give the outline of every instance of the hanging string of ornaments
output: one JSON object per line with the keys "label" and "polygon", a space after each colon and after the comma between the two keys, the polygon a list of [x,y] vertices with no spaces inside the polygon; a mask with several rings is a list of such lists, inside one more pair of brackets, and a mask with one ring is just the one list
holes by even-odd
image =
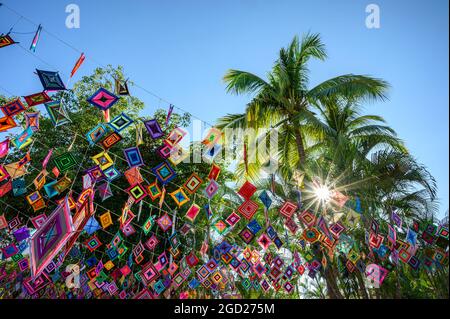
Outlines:
{"label": "hanging string of ornaments", "polygon": [[[111,118],[110,112],[120,100],[131,95],[127,81],[114,79],[114,93],[104,87],[94,88],[87,102],[103,116],[103,120],[82,134],[69,129],[71,121],[66,99],[72,95],[58,72],[36,69],[36,74],[42,85],[42,91],[14,99],[0,106],[0,132],[11,132],[10,136],[0,142],[0,253],[0,298],[132,298],[136,299],[212,297],[217,298],[238,298],[245,292],[293,294],[302,279],[318,277],[337,258],[339,272],[359,273],[379,287],[394,268],[406,265],[417,271],[425,271],[448,264],[448,254],[443,247],[448,241],[448,226],[431,224],[404,225],[399,213],[394,210],[389,221],[370,220],[370,228],[365,230],[366,255],[348,230],[363,224],[365,216],[358,197],[352,198],[319,182],[313,185],[314,196],[323,204],[331,203],[347,214],[342,218],[328,220],[321,212],[302,206],[302,175],[296,177],[299,185],[297,203],[276,194],[274,186],[269,189],[259,189],[249,181],[245,181],[236,192],[239,204],[219,195],[226,186],[218,180],[224,169],[215,160],[222,143],[222,132],[212,125],[202,142],[209,165],[209,174],[192,173],[185,179],[177,172],[179,165],[190,153],[180,145],[187,132],[179,126],[170,129],[174,109],[183,110],[169,103],[165,120],[134,118],[125,111]],[[50,120],[56,131],[65,128],[73,134],[70,146],[49,145],[39,138],[40,121],[43,117]],[[0,36],[0,51],[17,44],[14,39],[15,34],[34,34],[28,51],[34,54],[45,29],[39,24],[35,32],[13,32],[21,17],[8,32]],[[144,134],[159,146],[152,155],[160,164],[150,166],[144,160],[147,150],[144,144]],[[127,139],[132,128],[136,129],[135,146],[123,148],[121,154],[111,152]],[[80,54],[72,68],[68,82],[80,69],[87,58],[85,54],[60,40]],[[43,160],[31,158],[35,147],[47,150]],[[15,203],[26,201],[29,210],[17,209]],[[46,116],[34,108],[44,105]],[[201,236],[201,248],[196,251],[196,241]],[[386,223],[387,233],[382,232],[381,223]],[[115,210],[106,208],[108,203],[114,203]],[[97,148],[99,152],[92,156],[87,154]],[[145,91],[161,100],[158,96],[141,87]],[[244,144],[244,155],[249,152]],[[208,203],[200,208],[199,202]],[[73,149],[85,150],[81,154]]]}

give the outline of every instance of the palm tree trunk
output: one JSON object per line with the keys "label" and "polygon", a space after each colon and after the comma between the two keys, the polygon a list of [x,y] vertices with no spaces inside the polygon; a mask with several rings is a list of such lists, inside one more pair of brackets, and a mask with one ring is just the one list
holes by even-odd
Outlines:
{"label": "palm tree trunk", "polygon": [[322,299],[326,299],[326,298],[323,292],[322,287],[317,277],[314,277],[314,278],[316,281],[319,292],[320,295]]}
{"label": "palm tree trunk", "polygon": [[445,283],[443,285],[443,287],[442,294],[443,298],[448,298],[449,294],[449,291],[448,268],[445,268],[445,272],[444,270],[439,270],[438,273],[440,274],[441,282]]}
{"label": "palm tree trunk", "polygon": [[395,299],[401,299],[401,294],[400,279],[399,270],[398,268],[395,272],[396,276],[396,284]]}
{"label": "palm tree trunk", "polygon": [[327,292],[330,299],[342,299],[344,298],[339,289],[336,280],[337,276],[335,274],[333,270],[333,264],[331,264],[323,270],[323,276],[325,279],[327,287]]}
{"label": "palm tree trunk", "polygon": [[356,276],[359,288],[359,292],[362,298],[365,299],[369,299],[369,296],[366,290],[365,284],[361,274],[358,270],[356,273]]}
{"label": "palm tree trunk", "polygon": [[293,124],[290,124],[294,126],[293,127],[295,138],[296,143],[299,156],[299,166],[302,167],[303,167],[304,164],[306,159],[306,155],[304,146],[304,142],[303,137],[301,133],[300,126],[297,126]]}

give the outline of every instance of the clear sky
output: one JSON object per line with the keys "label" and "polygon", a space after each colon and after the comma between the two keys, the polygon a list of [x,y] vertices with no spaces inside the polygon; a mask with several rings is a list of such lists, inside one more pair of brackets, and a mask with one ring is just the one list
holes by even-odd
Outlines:
{"label": "clear sky", "polygon": [[[280,48],[288,43],[294,35],[300,35],[308,31],[321,33],[329,54],[328,61],[311,63],[312,85],[340,74],[351,73],[368,74],[388,80],[392,86],[388,103],[367,105],[367,112],[384,116],[401,137],[418,160],[427,166],[438,182],[442,215],[449,207],[449,97],[448,32],[449,24],[447,0],[419,1],[343,0],[335,1],[216,0],[128,1],[110,0],[35,1],[17,0],[0,0],[78,49],[86,54],[88,59],[75,77],[75,81],[97,66],[90,58],[102,64],[123,65],[128,76],[141,86],[208,122],[213,122],[222,115],[242,111],[249,97],[238,97],[226,94],[221,78],[228,68],[248,70],[262,76],[270,69]],[[18,46],[0,49],[0,86],[15,94],[25,95],[37,92],[42,88],[33,72],[35,68],[60,70],[66,79],[79,54],[43,32],[37,48],[37,59]],[[365,23],[366,15],[365,8],[372,2],[380,7],[381,28],[368,30]],[[80,7],[80,29],[67,29],[65,23],[67,14],[64,9],[72,2]],[[132,93],[146,102],[148,112],[167,105],[135,87]],[[0,7],[0,32],[6,33],[19,17]],[[22,18],[13,30],[19,32],[35,31],[35,26]],[[30,45],[32,34],[18,34],[14,36],[26,49]]]}

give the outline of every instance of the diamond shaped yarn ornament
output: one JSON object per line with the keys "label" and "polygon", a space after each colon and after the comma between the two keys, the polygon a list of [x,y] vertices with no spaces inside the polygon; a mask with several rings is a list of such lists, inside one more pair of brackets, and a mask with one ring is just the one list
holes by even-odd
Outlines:
{"label": "diamond shaped yarn ornament", "polygon": [[4,166],[0,165],[0,182],[1,182],[8,179],[10,176],[8,172]]}
{"label": "diamond shaped yarn ornament", "polygon": [[247,226],[247,227],[252,233],[256,235],[262,228],[260,224],[258,223],[256,219],[253,219]]}
{"label": "diamond shaped yarn ornament", "polygon": [[238,211],[240,214],[248,220],[251,220],[254,215],[258,209],[258,204],[251,200],[247,200],[239,206]]}
{"label": "diamond shaped yarn ornament", "polygon": [[227,217],[226,222],[232,227],[233,227],[240,221],[241,217],[234,212],[233,212]]}
{"label": "diamond shaped yarn ornament", "polygon": [[113,196],[113,194],[111,190],[110,185],[108,182],[105,182],[97,187],[97,189],[102,200],[103,201]]}
{"label": "diamond shaped yarn ornament", "polygon": [[143,231],[147,236],[154,224],[154,220],[153,216],[149,216],[149,217],[145,222],[142,227]]}
{"label": "diamond shaped yarn ornament", "polygon": [[8,224],[5,216],[4,215],[0,215],[0,229],[4,229],[4,228],[8,227]]}
{"label": "diamond shaped yarn ornament", "polygon": [[118,95],[124,96],[125,95],[130,95],[130,94],[127,83],[128,80],[124,81],[118,80],[120,79],[115,79],[115,93]]}
{"label": "diamond shaped yarn ornament", "polygon": [[96,235],[95,235],[88,239],[89,240],[85,241],[85,246],[90,250],[88,251],[93,252],[101,246],[102,244],[99,239],[98,239]]}
{"label": "diamond shaped yarn ornament", "polygon": [[249,200],[256,191],[257,190],[255,186],[249,182],[247,180],[241,187],[238,192],[238,194],[242,196],[245,200]]}
{"label": "diamond shaped yarn ornament", "polygon": [[228,227],[228,224],[222,219],[220,218],[213,222],[212,227],[218,234],[222,235],[227,231]]}
{"label": "diamond shaped yarn ornament", "polygon": [[120,134],[116,132],[112,132],[112,133],[108,135],[100,142],[103,148],[106,150],[110,148],[122,140],[123,138]]}
{"label": "diamond shaped yarn ornament", "polygon": [[329,228],[330,231],[334,238],[338,239],[343,231],[345,231],[346,228],[339,222],[332,224]]}
{"label": "diamond shaped yarn ornament", "polygon": [[222,145],[218,144],[214,144],[207,149],[205,151],[203,154],[203,158],[206,162],[211,163],[215,160],[216,157],[220,154],[222,149]]}
{"label": "diamond shaped yarn ornament", "polygon": [[112,166],[107,169],[103,171],[104,174],[109,182],[110,182],[120,177],[121,175],[121,173],[113,166]]}
{"label": "diamond shaped yarn ornament", "polygon": [[118,102],[119,98],[115,95],[107,90],[103,88],[99,88],[90,98],[87,99],[88,102],[103,111],[105,111],[112,107],[112,106]]}
{"label": "diamond shaped yarn ornament", "polygon": [[144,199],[147,195],[147,193],[145,187],[140,184],[135,184],[137,185],[130,186],[126,191],[133,199],[135,203],[137,203]]}
{"label": "diamond shaped yarn ornament", "polygon": [[159,241],[155,235],[153,235],[146,241],[145,246],[150,250],[154,250],[158,244],[159,242]]}
{"label": "diamond shaped yarn ornament", "polygon": [[342,208],[348,200],[348,196],[347,196],[336,190],[335,190],[331,192],[331,198],[334,203],[340,208]]}
{"label": "diamond shaped yarn ornament", "polygon": [[172,221],[168,214],[166,213],[158,219],[157,218],[157,223],[160,228],[165,232],[171,228],[172,226]]}
{"label": "diamond shaped yarn ornament", "polygon": [[204,191],[207,197],[210,199],[216,194],[219,188],[219,186],[215,180],[213,179],[212,178],[207,186]]}
{"label": "diamond shaped yarn ornament", "polygon": [[0,48],[2,48],[16,43],[11,37],[10,35],[1,35],[0,38]]}
{"label": "diamond shaped yarn ornament", "polygon": [[208,220],[213,216],[213,213],[209,204],[207,204],[203,206],[204,209],[206,213]]}
{"label": "diamond shaped yarn ornament", "polygon": [[4,158],[9,152],[10,146],[10,139],[8,138],[7,137],[4,141],[0,142],[0,158]]}
{"label": "diamond shaped yarn ornament", "polygon": [[47,207],[45,200],[42,198],[40,199],[31,205],[33,209],[34,212],[36,212]]}
{"label": "diamond shaped yarn ornament", "polygon": [[259,198],[263,204],[266,208],[267,209],[269,209],[272,203],[272,200],[268,194],[267,191],[264,190],[259,196]]}
{"label": "diamond shaped yarn ornament", "polygon": [[61,173],[63,173],[71,169],[76,166],[77,166],[77,163],[74,157],[71,153],[67,152],[65,153],[60,155],[54,158],[53,161],[55,165]]}
{"label": "diamond shaped yarn ornament", "polygon": [[39,111],[37,112],[28,112],[23,114],[25,118],[26,122],[26,126],[31,128],[34,132],[37,132],[39,129],[39,119],[40,113]]}
{"label": "diamond shaped yarn ornament", "polygon": [[144,180],[140,172],[138,167],[133,167],[124,172],[124,174],[127,180],[130,185],[134,185],[139,183],[143,183],[144,181]]}
{"label": "diamond shaped yarn ornament", "polygon": [[180,128],[178,127],[177,127],[170,132],[169,135],[165,141],[168,145],[172,147],[179,143],[186,134],[186,132]]}
{"label": "diamond shaped yarn ornament", "polygon": [[243,241],[247,244],[248,244],[253,240],[254,236],[254,235],[248,228],[244,228],[239,234],[239,235]]}
{"label": "diamond shaped yarn ornament", "polygon": [[65,86],[61,79],[61,78],[58,73],[58,72],[47,71],[35,69],[43,86],[44,90],[45,91],[49,91],[66,90]]}
{"label": "diamond shaped yarn ornament", "polygon": [[345,221],[346,221],[348,225],[352,226],[356,226],[361,218],[361,215],[352,210],[350,210],[347,215]]}
{"label": "diamond shaped yarn ornament", "polygon": [[305,229],[303,233],[303,237],[306,241],[310,243],[314,243],[319,240],[319,238],[320,234],[318,230],[314,228],[307,228],[309,229]]}
{"label": "diamond shaped yarn ornament", "polygon": [[149,285],[155,281],[160,277],[160,274],[153,264],[152,262],[148,262],[143,268],[140,275],[141,279],[145,286]]}
{"label": "diamond shaped yarn ornament", "polygon": [[258,242],[259,246],[260,245],[262,249],[267,250],[269,247],[271,243],[271,241],[269,237],[264,233],[258,238],[257,242]]}
{"label": "diamond shaped yarn ornament", "polygon": [[98,166],[99,164],[100,169],[103,171],[107,169],[113,165],[114,163],[110,156],[105,152],[102,152],[92,157],[92,159]]}
{"label": "diamond shaped yarn ornament", "polygon": [[86,134],[86,136],[90,144],[90,145],[94,145],[96,143],[101,140],[102,137],[106,134],[107,130],[104,124],[101,123],[97,125]]}
{"label": "diamond shaped yarn ornament", "polygon": [[52,198],[59,194],[57,190],[56,191],[55,186],[57,182],[57,180],[56,180],[54,181],[53,181],[44,185],[44,189],[46,193],[48,198]]}
{"label": "diamond shaped yarn ornament", "polygon": [[10,180],[0,185],[0,198],[5,196],[7,194],[12,190],[12,183]]}
{"label": "diamond shaped yarn ornament", "polygon": [[25,148],[27,146],[32,143],[33,139],[31,137],[33,136],[34,132],[32,128],[31,127],[27,127],[26,129],[12,139],[11,142],[16,148],[21,149]]}
{"label": "diamond shaped yarn ornament", "polygon": [[120,132],[125,129],[133,123],[133,120],[124,113],[122,111],[122,113],[112,119],[108,124],[113,130],[119,133]]}
{"label": "diamond shaped yarn ornament", "polygon": [[159,124],[156,119],[151,119],[153,120],[144,121],[144,124],[149,134],[152,139],[158,139],[164,136],[164,133],[161,128]]}
{"label": "diamond shaped yarn ornament", "polygon": [[156,176],[159,182],[163,185],[164,185],[171,181],[176,175],[175,171],[173,169],[168,162],[164,162],[153,168],[152,167],[152,171]]}
{"label": "diamond shaped yarn ornament", "polygon": [[39,192],[40,191],[36,191],[26,196],[26,198],[29,204],[32,205],[43,197],[41,195]]}
{"label": "diamond shaped yarn ornament", "polygon": [[299,216],[300,221],[301,221],[308,227],[310,227],[315,224],[316,219],[314,213],[313,215],[310,211],[304,210]]}
{"label": "diamond shaped yarn ornament", "polygon": [[384,268],[376,264],[369,264],[366,268],[365,273],[368,280],[373,283],[374,287],[380,287],[386,277],[388,273],[387,269]]}
{"label": "diamond shaped yarn ornament", "polygon": [[[132,202],[131,203],[127,203],[125,207],[122,210],[122,214],[120,218],[119,219],[121,227],[125,225],[127,225],[131,223],[131,222],[136,216],[130,209]],[[130,195],[129,201],[133,201],[133,199]]]}
{"label": "diamond shaped yarn ornament", "polygon": [[203,139],[202,144],[206,145],[210,145],[218,143],[222,135],[222,133],[219,129],[215,128],[211,128],[208,132],[205,138]]}
{"label": "diamond shaped yarn ornament", "polygon": [[17,124],[12,117],[6,116],[1,118],[0,119],[0,132],[3,132],[8,130],[17,126]]}
{"label": "diamond shaped yarn ornament", "polygon": [[44,269],[52,260],[63,247],[69,239],[74,229],[72,222],[72,218],[67,197],[64,202],[64,203],[57,207],[40,228],[32,235],[31,240],[30,252],[31,254],[31,269],[33,278],[35,278],[41,274]]}
{"label": "diamond shaped yarn ornament", "polygon": [[16,244],[12,243],[3,248],[1,248],[2,254],[2,259],[7,259],[11,257],[14,258],[19,252],[19,250]]}
{"label": "diamond shaped yarn ornament", "polygon": [[88,235],[92,235],[94,233],[98,230],[102,228],[101,227],[97,220],[96,220],[94,216],[91,216],[87,223],[86,224],[84,228],[84,229]]}
{"label": "diamond shaped yarn ornament", "polygon": [[[32,218],[31,217],[31,221],[35,229],[39,229],[44,223],[47,218],[48,217],[44,214],[41,214],[39,215]],[[1,226],[0,224],[0,228],[1,230]],[[1,220],[1,216],[0,218]],[[0,223],[1,225],[1,221]]]}
{"label": "diamond shaped yarn ornament", "polygon": [[153,201],[158,198],[162,195],[162,192],[156,181],[155,182],[148,185],[147,188],[147,192],[150,197]]}
{"label": "diamond shaped yarn ornament", "polygon": [[287,218],[291,218],[297,209],[298,208],[296,204],[292,203],[293,202],[286,201],[279,210],[280,214],[286,217]]}
{"label": "diamond shaped yarn ornament", "polygon": [[170,195],[174,201],[175,201],[179,208],[180,207],[182,206],[190,200],[185,193],[182,188],[180,188],[174,191],[175,192],[170,193]]}
{"label": "diamond shaped yarn ornament", "polygon": [[28,105],[28,107],[30,107],[45,103],[49,102],[52,100],[48,95],[46,92],[40,92],[38,93],[26,96],[24,96],[24,98]]}
{"label": "diamond shaped yarn ornament", "polygon": [[103,229],[105,229],[113,224],[113,223],[110,212],[108,211],[106,212],[100,216],[100,223]]}
{"label": "diamond shaped yarn ornament", "polygon": [[12,188],[14,196],[21,196],[25,194],[26,194],[27,190],[26,183],[24,178],[17,178],[19,179],[14,179],[12,182]]}
{"label": "diamond shaped yarn ornament", "polygon": [[3,112],[5,116],[10,117],[17,115],[21,113],[26,110],[26,107],[19,98],[0,106],[1,111]]}
{"label": "diamond shaped yarn ornament", "polygon": [[144,164],[143,159],[138,147],[132,147],[123,150],[124,154],[129,166],[132,167],[143,166]]}
{"label": "diamond shaped yarn ornament", "polygon": [[208,179],[211,180],[217,180],[221,171],[221,169],[218,165],[212,164],[210,171],[208,175]]}
{"label": "diamond shaped yarn ornament", "polygon": [[163,145],[157,148],[157,153],[161,158],[166,159],[169,157],[172,149],[169,145],[163,144]]}
{"label": "diamond shaped yarn ornament", "polygon": [[24,165],[20,166],[19,167],[20,162],[13,162],[15,163],[11,163],[3,165],[4,170],[5,170],[11,179],[14,179],[19,178],[23,176],[27,173],[27,166]]}
{"label": "diamond shaped yarn ornament", "polygon": [[108,178],[106,176],[99,165],[96,165],[84,171],[85,175],[83,175],[83,188],[85,189],[90,188],[93,184],[104,180]]}
{"label": "diamond shaped yarn ornament", "polygon": [[121,230],[126,237],[128,237],[137,232],[131,223],[126,224],[128,225],[123,225],[121,229]]}
{"label": "diamond shaped yarn ornament", "polygon": [[200,211],[200,207],[198,205],[194,204],[192,204],[192,205],[188,210],[186,213],[185,217],[192,222],[194,222]]}
{"label": "diamond shaped yarn ornament", "polygon": [[52,101],[44,104],[48,114],[52,123],[55,127],[58,127],[62,125],[70,123],[71,121],[66,111],[63,106],[62,107],[61,101]]}
{"label": "diamond shaped yarn ornament", "polygon": [[378,234],[376,234],[372,232],[369,237],[369,244],[372,248],[376,249],[380,248],[381,244],[383,243],[384,237]]}
{"label": "diamond shaped yarn ornament", "polygon": [[172,164],[176,166],[187,158],[188,158],[190,154],[189,151],[185,150],[181,145],[175,145],[171,150],[169,158],[169,160]]}
{"label": "diamond shaped yarn ornament", "polygon": [[285,226],[289,229],[292,234],[295,235],[299,227],[298,226],[292,218],[287,218],[285,222]]}
{"label": "diamond shaped yarn ornament", "polygon": [[62,193],[71,186],[72,182],[66,175],[64,175],[58,180],[54,187],[56,191],[60,194]]}
{"label": "diamond shaped yarn ornament", "polygon": [[191,175],[183,185],[186,190],[191,194],[194,194],[198,189],[201,185],[203,181],[202,180],[196,173],[192,173]]}

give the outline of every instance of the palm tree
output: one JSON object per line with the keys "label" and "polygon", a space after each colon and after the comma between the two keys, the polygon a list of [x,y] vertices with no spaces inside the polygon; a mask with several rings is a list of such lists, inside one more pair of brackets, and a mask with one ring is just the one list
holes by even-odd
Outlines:
{"label": "palm tree", "polygon": [[311,34],[307,33],[300,42],[296,36],[288,47],[280,50],[279,57],[265,80],[258,76],[249,72],[237,70],[229,70],[224,77],[228,92],[239,94],[250,93],[255,95],[247,105],[245,112],[241,114],[229,114],[219,119],[217,127],[222,128],[279,128],[285,152],[280,152],[281,159],[292,150],[291,145],[295,146],[296,155],[283,163],[301,169],[305,163],[307,155],[306,150],[308,135],[307,128],[315,125],[316,117],[312,110],[312,106],[329,101],[331,99],[351,99],[368,100],[385,99],[388,85],[385,81],[368,76],[349,74],[343,75],[327,80],[312,88],[308,88],[309,84],[309,75],[308,62],[313,58],[324,61],[327,57],[325,47],[318,34]]}
{"label": "palm tree", "polygon": [[[388,85],[385,81],[367,76],[349,74],[330,79],[310,89],[307,63],[312,58],[323,60],[327,57],[319,35],[307,34],[300,42],[296,36],[288,47],[280,50],[279,57],[265,80],[249,72],[230,70],[224,77],[228,91],[237,94],[249,93],[253,95],[243,114],[229,114],[218,121],[218,127],[222,129],[232,128],[255,129],[257,133],[247,139],[268,142],[268,132],[276,130],[280,136],[277,153],[262,157],[256,156],[256,162],[238,165],[235,172],[240,175],[245,172],[267,188],[269,184],[277,187],[276,193],[295,201],[296,193],[284,190],[290,184],[292,172],[299,169],[305,173],[305,181],[309,182],[317,176],[324,176],[333,181],[338,190],[351,197],[360,196],[365,217],[358,227],[352,228],[352,236],[360,248],[365,246],[365,233],[372,217],[389,223],[390,212],[395,208],[407,220],[419,218],[423,220],[433,220],[437,208],[435,199],[436,184],[431,174],[410,155],[402,142],[381,116],[361,114],[361,105],[368,100],[385,100]],[[326,293],[331,298],[355,297],[370,298],[360,273],[353,274],[346,280],[338,279],[336,258],[327,262],[328,266],[320,272],[326,286]],[[275,179],[258,176],[258,172],[273,155],[280,163],[279,171],[273,172]],[[391,295],[390,289],[397,295],[400,291],[399,274],[405,272],[400,267],[391,282],[396,286],[386,290],[387,295]],[[283,227],[271,213],[275,225]],[[327,210],[335,210],[333,206],[323,209],[327,216]],[[307,208],[309,199],[303,198],[303,203]],[[226,143],[233,143],[225,136]],[[322,288],[319,295],[325,297]],[[348,288],[342,290],[343,284]],[[377,297],[381,296],[377,290]]]}
{"label": "palm tree", "polygon": [[[360,243],[359,247],[364,247],[364,232],[370,230],[370,223],[372,219],[378,220],[387,233],[386,223],[390,223],[390,214],[395,208],[406,224],[410,224],[412,220],[432,220],[438,208],[435,200],[436,190],[436,183],[432,175],[409,154],[389,149],[385,149],[374,152],[369,158],[361,158],[356,152],[351,152],[340,154],[346,158],[339,157],[337,161],[345,163],[352,169],[344,170],[338,165],[334,165],[333,160],[337,158],[332,153],[338,149],[329,147],[326,151],[329,157],[321,157],[316,167],[316,172],[322,170],[327,172],[329,180],[338,180],[343,185],[337,185],[341,190],[352,197],[358,196],[362,199],[362,203],[365,219],[358,228],[352,231],[353,238]],[[361,295],[367,297],[366,289],[358,273],[355,273]],[[396,286],[393,291],[401,294],[399,281],[391,281]],[[395,270],[396,275],[404,272],[400,267]],[[398,298],[401,295],[394,295]]]}
{"label": "palm tree", "polygon": [[[326,57],[325,48],[318,34],[306,34],[300,42],[296,36],[289,46],[280,50],[279,57],[268,76],[267,81],[251,73],[237,70],[230,70],[224,77],[228,91],[236,94],[253,93],[254,97],[247,106],[244,114],[230,114],[220,119],[218,125],[220,129],[231,128],[245,128],[266,129],[261,135],[256,137],[263,140],[267,137],[267,129],[278,128],[280,139],[278,155],[281,164],[280,172],[284,180],[288,179],[294,169],[305,169],[308,139],[316,142],[325,135],[327,129],[331,132],[332,128],[320,122],[313,110],[317,109],[319,105],[329,105],[333,102],[344,100],[351,101],[357,100],[384,99],[388,84],[381,80],[366,76],[349,74],[336,77],[328,80],[309,90],[308,62],[312,57],[324,61]],[[341,297],[331,272],[327,269],[326,277],[329,295],[334,298]],[[250,168],[253,174],[262,164],[256,156],[257,162]],[[354,117],[354,113],[349,112],[347,119]],[[355,133],[355,135],[361,135],[368,132]],[[352,125],[357,128],[358,123]],[[242,171],[242,164],[238,171]],[[365,124],[361,119],[360,124]]]}
{"label": "palm tree", "polygon": [[375,115],[361,115],[362,109],[358,100],[353,100],[339,101],[336,97],[328,100],[325,104],[318,103],[315,108],[320,113],[320,119],[313,120],[305,129],[316,135],[316,142],[308,148],[308,152],[316,152],[320,154],[332,149],[336,155],[341,155],[348,152],[353,146],[355,151],[363,158],[367,157],[369,153],[377,149],[383,148],[388,148],[403,153],[407,153],[407,149],[399,138],[394,130],[385,124],[386,122],[381,116]]}
{"label": "palm tree", "polygon": [[420,165],[411,155],[395,151],[385,150],[380,150],[371,155],[370,160],[364,163],[360,163],[360,169],[366,177],[361,179],[366,179],[370,178],[373,182],[367,183],[359,189],[368,195],[368,204],[373,207],[379,207],[386,215],[383,217],[388,218],[390,213],[393,209],[397,209],[402,213],[404,218],[418,218],[429,219],[435,216],[438,208],[437,203],[435,200],[437,189],[436,182],[434,178],[423,165]]}

